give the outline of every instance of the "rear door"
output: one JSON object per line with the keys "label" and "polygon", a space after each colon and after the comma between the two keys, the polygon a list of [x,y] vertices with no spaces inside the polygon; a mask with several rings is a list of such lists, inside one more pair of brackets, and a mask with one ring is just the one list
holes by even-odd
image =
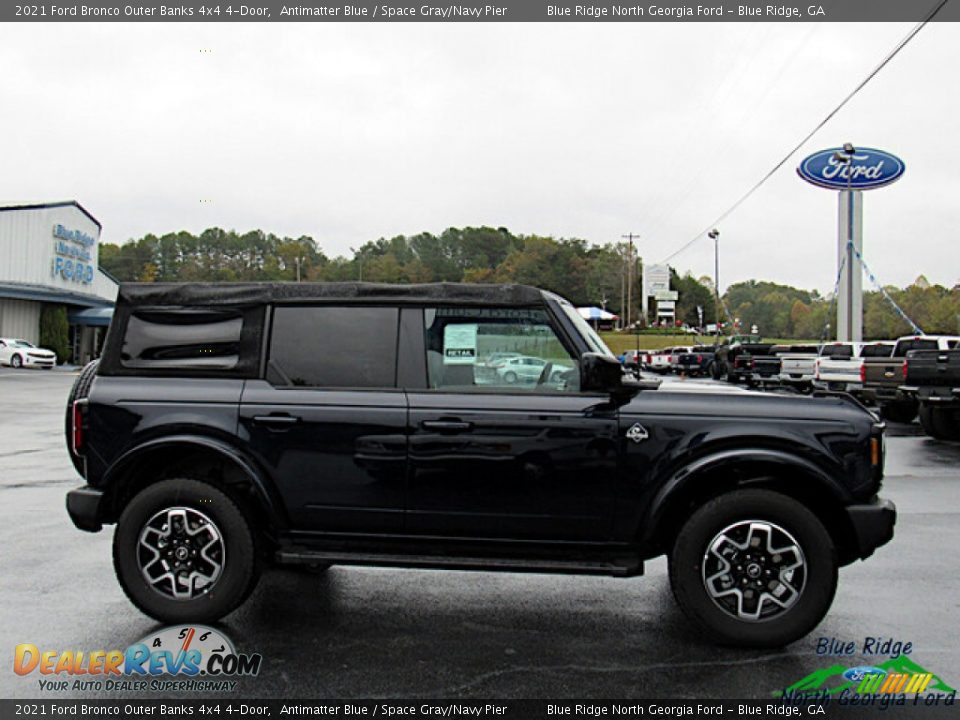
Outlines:
{"label": "rear door", "polygon": [[288,512],[294,530],[317,532],[394,532],[402,530],[405,490],[407,405],[404,393],[396,388],[397,347],[399,312],[396,307],[280,306],[273,310],[265,379],[246,382],[240,408],[240,434],[246,438],[262,465],[271,473]]}
{"label": "rear door", "polygon": [[[465,308],[448,306],[424,308],[420,342],[426,357],[424,383],[407,387],[410,409],[410,467],[407,520],[407,532],[448,536],[529,540],[603,540],[611,536],[613,496],[618,469],[617,411],[606,397],[579,392],[578,355],[554,328],[543,308]],[[516,352],[534,372],[509,374],[504,367],[495,373],[484,372],[486,358],[501,352]]]}

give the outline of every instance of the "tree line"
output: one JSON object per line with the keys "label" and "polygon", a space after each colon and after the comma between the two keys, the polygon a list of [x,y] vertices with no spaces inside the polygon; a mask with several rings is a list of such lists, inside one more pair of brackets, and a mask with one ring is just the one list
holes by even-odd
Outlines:
{"label": "tree line", "polygon": [[[400,235],[367,242],[349,256],[328,257],[312,236],[284,237],[257,230],[244,233],[212,227],[197,235],[184,231],[157,236],[150,234],[120,245],[105,243],[100,246],[100,266],[121,281],[362,281],[400,283],[449,281],[454,282],[514,282],[534,285],[559,293],[578,305],[597,305],[623,317],[627,255],[625,244],[594,245],[582,239],[513,234],[507,228],[469,227],[448,229],[439,234]],[[755,324],[765,337],[829,339],[835,336],[832,319],[836,311],[833,299],[817,293],[766,281],[749,280],[728,286],[719,313],[722,320],[748,330]],[[922,277],[907,289],[886,288],[896,303],[927,332],[960,332],[960,289],[928,284]],[[717,313],[710,278],[698,278],[672,270],[672,288],[678,291],[677,320],[691,326],[713,322]],[[912,331],[878,290],[864,294],[864,335],[871,338],[891,338]],[[633,254],[635,264],[632,317],[640,317],[640,281],[643,267]]]}

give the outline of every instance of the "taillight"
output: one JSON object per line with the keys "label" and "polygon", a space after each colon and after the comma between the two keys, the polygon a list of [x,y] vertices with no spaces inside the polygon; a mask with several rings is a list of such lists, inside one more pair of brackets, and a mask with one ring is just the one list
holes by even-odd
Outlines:
{"label": "taillight", "polygon": [[82,401],[74,401],[72,411],[72,447],[74,454],[82,454],[84,437],[83,428],[83,406]]}
{"label": "taillight", "polygon": [[905,381],[906,381],[908,372],[908,365],[906,360],[905,360],[902,365],[902,376],[904,380]]}
{"label": "taillight", "polygon": [[673,362],[673,358],[672,355],[668,355],[667,357],[667,361],[668,363],[672,363]]}
{"label": "taillight", "polygon": [[699,355],[698,353],[696,360],[697,364],[701,364],[703,359],[702,355]]}
{"label": "taillight", "polygon": [[748,365],[750,369],[754,369],[755,365],[755,359],[751,357],[749,360]]}

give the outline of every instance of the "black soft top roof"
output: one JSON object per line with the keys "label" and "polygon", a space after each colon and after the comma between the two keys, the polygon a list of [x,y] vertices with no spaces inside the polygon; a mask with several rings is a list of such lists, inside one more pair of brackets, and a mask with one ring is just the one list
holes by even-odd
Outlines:
{"label": "black soft top roof", "polygon": [[544,292],[531,286],[512,284],[477,284],[455,283],[399,284],[348,282],[256,282],[248,283],[121,283],[118,298],[118,304],[137,307],[150,306],[208,306],[253,305],[271,303],[296,303],[308,301],[345,301],[356,303],[420,304],[438,302],[485,306],[539,306],[544,304]]}

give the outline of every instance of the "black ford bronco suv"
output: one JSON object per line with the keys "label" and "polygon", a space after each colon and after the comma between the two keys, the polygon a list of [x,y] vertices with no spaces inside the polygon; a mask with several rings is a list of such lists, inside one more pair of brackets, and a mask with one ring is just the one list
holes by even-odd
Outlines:
{"label": "black ford bronco suv", "polygon": [[445,284],[410,285],[336,284],[132,284],[122,286],[102,358],[82,371],[71,394],[66,423],[71,456],[87,484],[67,495],[67,510],[78,528],[92,532],[116,522],[112,554],[119,582],[136,607],[163,622],[212,621],[236,609],[253,590],[264,563],[322,567],[341,564],[637,576],[645,560],[666,554],[675,598],[696,627],[718,643],[778,647],[811,632],[828,610],[836,588],[838,567],[869,556],[892,537],[896,508],[877,496],[883,473],[883,424],[847,395],[779,396],[693,382],[658,386],[626,376],[611,351],[564,298],[528,286]]}

